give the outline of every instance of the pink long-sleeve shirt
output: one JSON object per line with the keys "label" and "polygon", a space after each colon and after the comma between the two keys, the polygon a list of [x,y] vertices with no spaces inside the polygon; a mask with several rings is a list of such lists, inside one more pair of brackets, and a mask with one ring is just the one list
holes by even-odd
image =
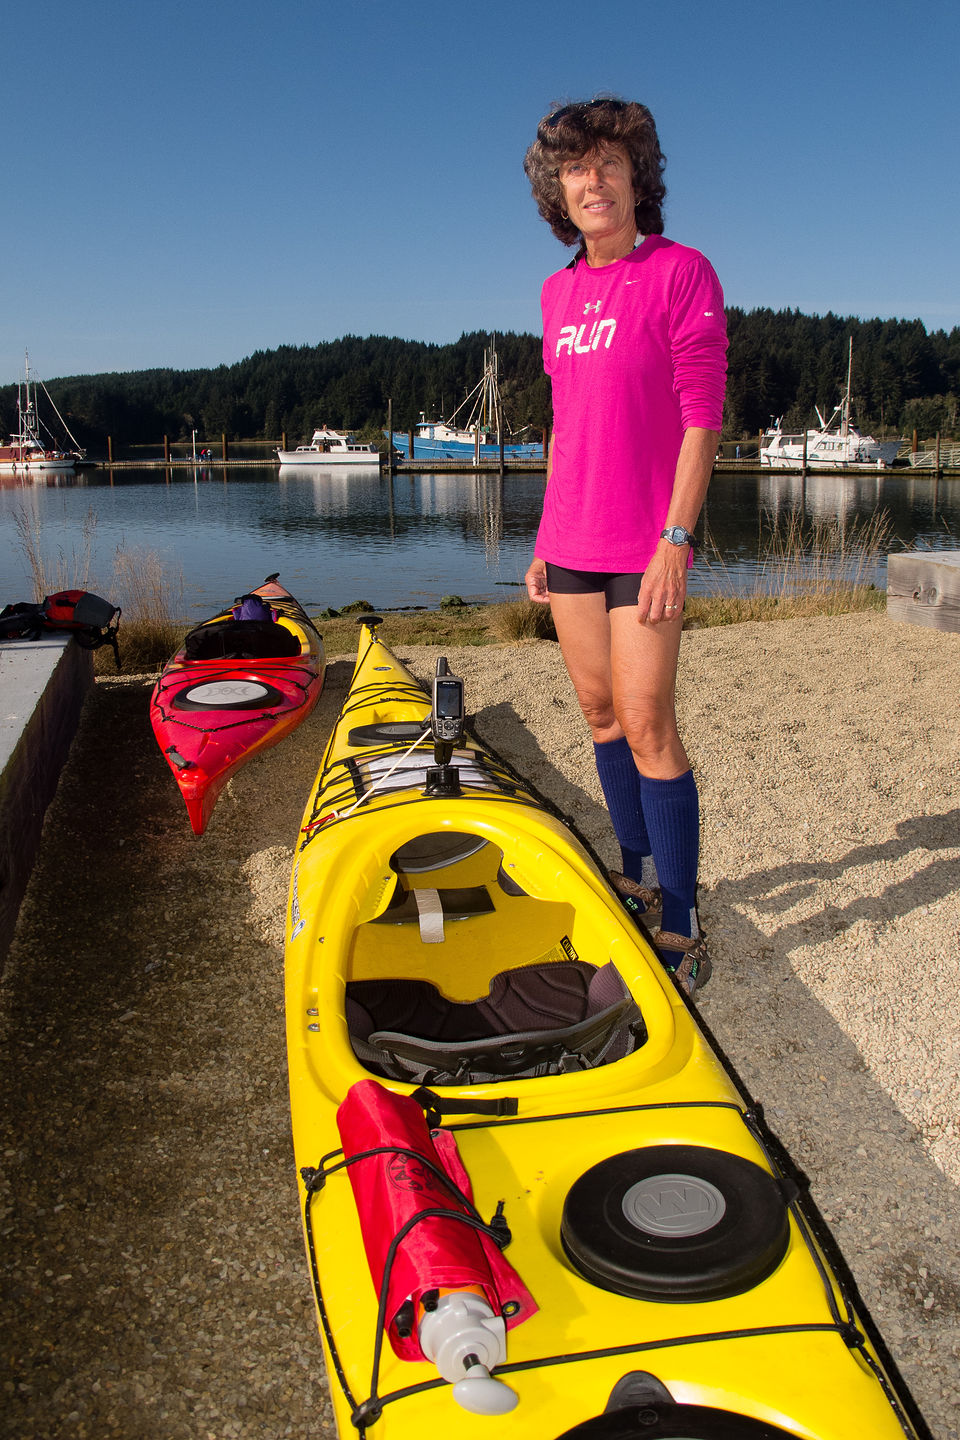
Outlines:
{"label": "pink long-sleeve shirt", "polygon": [[701,253],[659,236],[649,236],[627,258],[593,269],[582,258],[547,279],[542,290],[544,366],[552,381],[554,416],[552,465],[536,547],[537,557],[571,569],[629,572],[646,569],[666,521],[683,434],[690,426],[720,431],[725,383],[727,338],[722,290],[713,268]]}

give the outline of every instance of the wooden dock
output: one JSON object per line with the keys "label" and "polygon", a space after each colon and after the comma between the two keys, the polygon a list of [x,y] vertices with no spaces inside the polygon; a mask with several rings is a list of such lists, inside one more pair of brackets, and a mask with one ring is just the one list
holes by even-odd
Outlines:
{"label": "wooden dock", "polygon": [[[834,478],[861,478],[868,476],[899,478],[910,475],[923,480],[939,479],[952,480],[960,479],[960,466],[941,466],[939,470],[923,467],[854,470],[821,466],[804,470],[774,470],[761,466],[756,458],[738,459],[723,459],[715,461],[713,475],[736,474],[792,477],[828,476]],[[545,473],[546,461],[540,457],[522,458],[505,457],[502,466],[497,458],[483,458],[479,461],[455,459],[396,459],[391,465],[385,456],[380,456],[380,474],[457,473]],[[255,468],[279,470],[281,464],[274,456],[251,458],[220,458],[194,461],[191,457],[131,459],[86,461],[83,468],[103,470],[146,470],[159,469],[206,472]],[[355,467],[338,467],[345,474],[351,474]]]}

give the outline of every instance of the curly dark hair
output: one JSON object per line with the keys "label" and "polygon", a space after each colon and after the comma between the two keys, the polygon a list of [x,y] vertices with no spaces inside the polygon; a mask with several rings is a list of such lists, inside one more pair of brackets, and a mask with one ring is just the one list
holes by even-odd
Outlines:
{"label": "curly dark hair", "polygon": [[636,201],[635,212],[638,231],[643,234],[663,234],[662,205],[667,192],[662,177],[665,162],[651,111],[643,104],[610,96],[601,96],[590,101],[567,103],[543,118],[538,125],[537,138],[525,153],[524,168],[540,213],[563,244],[570,246],[581,241],[580,231],[564,213],[563,194],[558,174],[562,163],[588,155],[604,144],[615,143],[624,147],[632,163]]}

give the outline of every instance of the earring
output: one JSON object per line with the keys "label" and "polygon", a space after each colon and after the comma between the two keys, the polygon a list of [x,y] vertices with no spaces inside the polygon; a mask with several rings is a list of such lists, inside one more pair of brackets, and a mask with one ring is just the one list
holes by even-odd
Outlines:
{"label": "earring", "polygon": [[569,220],[569,214],[565,211],[561,210],[561,215],[564,220]]}

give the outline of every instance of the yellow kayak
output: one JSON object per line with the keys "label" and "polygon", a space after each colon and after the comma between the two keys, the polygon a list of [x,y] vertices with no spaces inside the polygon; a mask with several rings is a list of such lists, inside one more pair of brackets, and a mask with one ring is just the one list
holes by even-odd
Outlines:
{"label": "yellow kayak", "polygon": [[305,1236],[339,1435],[564,1440],[784,1440],[922,1440],[930,1434],[860,1300],[834,1243],[792,1165],[583,844],[506,765],[446,715],[446,687],[438,677],[433,697],[378,639],[376,616],[363,622],[355,674],[306,807],[292,873],[286,935],[286,1007],[293,1135]]}

